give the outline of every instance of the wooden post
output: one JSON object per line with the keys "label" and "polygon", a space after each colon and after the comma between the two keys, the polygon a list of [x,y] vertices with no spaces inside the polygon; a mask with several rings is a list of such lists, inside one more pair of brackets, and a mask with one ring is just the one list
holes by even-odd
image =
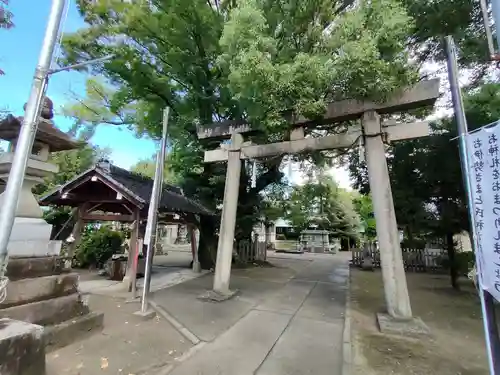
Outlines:
{"label": "wooden post", "polygon": [[74,240],[73,242],[69,244],[67,252],[68,261],[67,259],[66,263],[66,267],[64,268],[70,269],[72,264],[72,260],[76,249],[81,241],[82,233],[84,226],[83,214],[84,208],[84,204],[73,210],[72,215],[76,215],[76,221],[71,234]]}
{"label": "wooden post", "polygon": [[132,228],[129,249],[128,255],[127,270],[126,272],[128,275],[126,282],[128,282],[127,289],[130,292],[132,292],[132,298],[136,298],[136,283],[138,262],[138,258],[140,250],[138,247],[139,228],[140,218],[140,209],[136,207],[134,215],[135,219],[132,224]]}
{"label": "wooden post", "polygon": [[198,257],[198,247],[196,235],[196,227],[193,225],[189,225],[189,231],[191,244],[191,248],[193,259],[193,263],[192,270],[197,273],[201,272],[201,269]]}

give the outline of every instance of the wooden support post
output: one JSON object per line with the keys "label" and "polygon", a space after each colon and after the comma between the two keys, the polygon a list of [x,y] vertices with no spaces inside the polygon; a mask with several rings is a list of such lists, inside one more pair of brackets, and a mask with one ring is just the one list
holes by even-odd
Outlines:
{"label": "wooden support post", "polygon": [[190,224],[188,228],[190,236],[191,248],[193,259],[193,263],[192,267],[193,271],[197,273],[201,272],[201,268],[198,257],[198,246],[196,232],[196,228],[194,225]]}
{"label": "wooden support post", "polygon": [[137,208],[134,214],[135,219],[132,224],[127,266],[126,275],[124,279],[127,284],[127,290],[132,293],[132,298],[136,298],[136,283],[138,263],[138,257],[140,252],[138,239],[139,235],[140,210]]}
{"label": "wooden support post", "polygon": [[67,259],[66,263],[65,268],[70,269],[72,265],[72,260],[76,249],[81,242],[82,232],[84,228],[84,222],[83,218],[84,208],[84,204],[72,210],[72,215],[76,216],[76,221],[71,234],[73,238],[73,242],[69,244],[67,252],[68,261]]}

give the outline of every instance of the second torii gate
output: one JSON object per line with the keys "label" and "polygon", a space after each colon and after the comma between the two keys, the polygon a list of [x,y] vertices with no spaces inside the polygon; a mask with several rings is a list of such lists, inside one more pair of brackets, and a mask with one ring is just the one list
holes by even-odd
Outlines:
{"label": "second torii gate", "polygon": [[[364,101],[346,100],[329,104],[324,118],[320,121],[311,121],[302,117],[291,125],[293,129],[289,141],[259,145],[244,142],[243,134],[252,132],[251,126],[244,123],[226,122],[198,128],[199,139],[214,138],[231,138],[231,142],[218,149],[206,151],[204,161],[208,162],[226,161],[228,162],[216,264],[213,291],[222,298],[227,298],[232,295],[229,287],[240,178],[241,168],[241,159],[255,159],[284,154],[295,154],[309,151],[347,148],[355,145],[359,138],[364,142],[368,172],[376,222],[377,238],[379,242],[384,289],[387,311],[392,318],[411,320],[412,315],[403,262],[385,153],[384,142],[416,138],[429,135],[429,127],[427,122],[384,124],[380,122],[380,114],[396,113],[434,104],[439,96],[439,79],[420,82],[413,87],[403,91],[396,97],[382,104]],[[361,119],[361,126],[343,133],[315,138],[305,138],[303,128],[351,120]]]}

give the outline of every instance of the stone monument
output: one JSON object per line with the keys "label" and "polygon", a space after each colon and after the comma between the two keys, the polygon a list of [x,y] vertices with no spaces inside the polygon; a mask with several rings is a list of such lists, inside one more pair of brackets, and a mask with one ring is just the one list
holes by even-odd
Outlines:
{"label": "stone monument", "polygon": [[[91,313],[78,292],[78,275],[65,268],[60,254],[62,242],[50,240],[52,226],[43,219],[43,212],[32,192],[32,188],[46,177],[58,172],[58,167],[49,162],[49,153],[77,148],[78,144],[65,133],[56,128],[53,122],[53,103],[45,97],[32,150],[29,158],[8,248],[9,255],[6,275],[9,279],[5,301],[0,301],[0,347],[6,353],[0,356],[0,374],[7,375],[44,374],[45,346],[52,348],[63,346],[73,341],[81,334],[102,326],[103,314]],[[9,116],[0,123],[0,138],[9,142],[8,150],[0,156],[0,179],[7,181],[10,171],[23,118]],[[5,184],[0,189],[0,211],[3,206]],[[35,373],[25,367],[27,363],[36,363]]]}

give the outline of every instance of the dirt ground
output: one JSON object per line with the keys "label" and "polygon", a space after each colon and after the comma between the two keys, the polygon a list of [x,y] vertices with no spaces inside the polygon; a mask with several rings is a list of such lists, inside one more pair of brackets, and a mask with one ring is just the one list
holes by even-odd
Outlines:
{"label": "dirt ground", "polygon": [[407,273],[407,281],[414,315],[420,317],[428,326],[432,333],[430,337],[415,339],[379,334],[374,313],[384,311],[384,301],[382,279],[380,271],[372,272],[351,268],[351,292],[353,356],[353,375],[386,375],[390,374],[413,375],[482,375],[488,373],[479,299],[472,284],[467,279],[461,282],[462,290],[458,292],[452,289],[447,275],[416,273]]}
{"label": "dirt ground", "polygon": [[182,336],[166,321],[158,317],[144,321],[132,314],[140,309],[139,303],[127,303],[122,299],[103,296],[89,295],[89,306],[94,311],[104,312],[104,326],[103,330],[63,348],[47,354],[47,375],[89,375],[114,374],[135,375],[155,373],[159,368],[174,362],[193,345]]}

